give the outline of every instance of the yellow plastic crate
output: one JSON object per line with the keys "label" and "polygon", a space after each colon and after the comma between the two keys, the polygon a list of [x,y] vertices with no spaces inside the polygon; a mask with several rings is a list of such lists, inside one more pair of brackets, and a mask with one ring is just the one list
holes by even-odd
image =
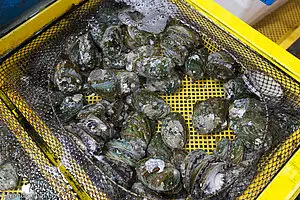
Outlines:
{"label": "yellow plastic crate", "polygon": [[[249,69],[257,69],[267,73],[280,83],[289,93],[292,102],[300,106],[300,76],[299,61],[262,35],[223,9],[212,1],[188,0],[184,2],[180,0],[169,0],[177,5],[180,11],[178,15],[182,21],[195,27],[203,36],[206,48],[213,52],[223,47],[235,53],[235,55],[244,66]],[[30,55],[37,51],[50,41],[55,39],[55,35],[61,33],[70,23],[91,11],[101,4],[101,0],[91,0],[82,4],[72,12],[66,15],[41,34],[26,44],[4,60],[0,67],[0,84],[1,94],[4,104],[0,104],[0,108],[12,111],[11,115],[2,115],[11,131],[25,124],[21,122],[28,121],[39,136],[46,144],[38,145],[54,166],[58,167],[80,199],[106,199],[106,195],[99,191],[82,166],[76,163],[69,154],[70,152],[65,151],[57,138],[52,127],[40,117],[36,109],[30,105],[25,96],[18,91],[15,80],[22,76],[29,62]],[[299,192],[299,160],[300,134],[298,130],[272,152],[261,159],[259,170],[257,175],[245,192],[241,194],[240,199],[273,199],[294,198]],[[182,113],[186,120],[189,130],[189,142],[186,149],[191,150],[201,148],[211,153],[215,146],[216,140],[221,137],[234,138],[232,132],[228,130],[212,135],[198,135],[194,133],[190,118],[195,101],[224,95],[223,82],[217,82],[210,79],[201,80],[193,83],[187,78],[183,81],[182,89],[175,94],[163,97],[171,106],[173,111]],[[9,34],[0,39],[0,51],[2,55],[8,52],[51,21],[68,10],[73,3],[78,4],[78,0],[59,0],[30,20]],[[68,158],[72,166],[65,167],[62,158]],[[100,100],[99,97],[86,97],[90,103]],[[63,199],[70,198],[63,195],[61,190],[58,186],[56,190]],[[41,159],[37,157],[34,161],[39,165],[43,165]],[[14,122],[13,115],[20,123]],[[293,182],[288,179],[294,177]]]}

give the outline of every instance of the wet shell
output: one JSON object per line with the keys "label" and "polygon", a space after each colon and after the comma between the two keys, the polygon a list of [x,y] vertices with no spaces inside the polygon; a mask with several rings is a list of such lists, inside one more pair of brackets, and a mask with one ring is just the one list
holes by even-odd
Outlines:
{"label": "wet shell", "polygon": [[246,98],[244,99],[235,100],[230,106],[229,109],[229,114],[230,126],[234,132],[243,143],[247,149],[252,149],[257,150],[262,148],[262,146],[267,145],[267,141],[266,137],[270,137],[270,135],[266,135],[267,118],[265,106],[258,100],[253,98]]}
{"label": "wet shell", "polygon": [[184,148],[187,141],[187,132],[186,128],[185,121],[181,114],[173,112],[168,115],[162,122],[161,128],[161,132],[162,138],[165,143],[169,148],[174,149],[182,149]]}
{"label": "wet shell", "polygon": [[155,133],[152,137],[152,138],[148,146],[147,151],[147,156],[155,157],[161,157],[165,160],[170,160],[172,153],[171,149],[169,149],[163,141],[162,138],[161,133]]}
{"label": "wet shell", "polygon": [[145,69],[144,71],[142,74],[143,69],[140,73],[139,71],[139,75],[144,76],[147,78],[152,79],[161,80],[170,76],[171,73],[175,66],[175,65],[171,59],[166,57],[160,56],[155,56],[153,57],[148,58],[150,59],[145,59],[143,62],[143,68]]}
{"label": "wet shell", "polygon": [[[97,156],[95,161],[98,167],[102,170],[103,174],[122,186],[128,189],[132,186],[136,178],[136,174],[134,170],[128,165],[124,162],[113,159],[111,159],[105,156]],[[106,187],[107,187],[111,186],[108,183]],[[111,191],[115,190],[112,187]]]}
{"label": "wet shell", "polygon": [[58,113],[60,117],[61,120],[66,121],[67,121],[76,116],[83,107],[84,100],[82,94],[74,94],[76,95],[66,97],[63,101],[58,109]]}
{"label": "wet shell", "polygon": [[181,188],[180,177],[180,172],[176,169],[169,163],[168,163],[163,160],[156,158],[147,158],[142,160],[138,163],[138,164],[136,169],[138,178],[143,184],[152,190],[159,192],[167,193],[171,194],[172,193],[177,193],[181,190],[177,188]]}
{"label": "wet shell", "polygon": [[71,61],[67,59],[63,60],[62,60],[56,65],[54,77],[54,81],[59,90],[64,93],[74,93],[78,91],[82,88],[82,78],[80,74],[78,73],[75,65],[71,63]]}
{"label": "wet shell", "polygon": [[117,96],[119,91],[119,85],[117,79],[114,74],[113,71],[101,69],[94,69],[90,74],[88,78],[88,82],[93,90],[99,95],[106,99],[111,99]]}
{"label": "wet shell", "polygon": [[179,45],[178,44],[173,38],[169,37],[167,37],[160,43],[160,47],[161,45],[163,55],[171,59],[175,62],[176,65],[181,66],[183,65],[189,53],[187,47]]}
{"label": "wet shell", "polygon": [[80,127],[86,132],[91,135],[94,135],[100,137],[105,141],[107,141],[112,138],[115,134],[115,132],[109,123],[106,122],[91,114],[86,118],[82,120],[78,123],[76,124]]}
{"label": "wet shell", "polygon": [[120,91],[122,95],[127,95],[132,93],[138,89],[140,85],[139,80],[139,78],[137,74],[133,72],[123,71],[115,71],[116,77],[120,85]]}
{"label": "wet shell", "polygon": [[192,120],[193,125],[198,134],[202,134],[213,133],[221,131],[227,128],[228,103],[225,99],[219,98],[211,98],[204,101],[198,101],[194,106]]}
{"label": "wet shell", "polygon": [[102,102],[100,102],[102,101],[91,104],[86,105],[82,108],[77,115],[77,119],[86,119],[89,115],[93,115],[97,117],[99,117],[104,114],[104,113],[106,109]]}
{"label": "wet shell", "polygon": [[136,91],[133,95],[133,105],[136,110],[143,113],[150,119],[155,120],[163,118],[170,112],[170,107],[161,97],[154,93],[144,89]]}
{"label": "wet shell", "polygon": [[108,142],[106,146],[107,147],[107,151],[105,152],[105,156],[111,159],[120,161],[125,163],[129,165],[130,166],[135,167],[137,162],[145,156],[145,151],[147,147],[146,143],[142,140],[138,140],[138,142],[133,141],[135,140],[129,141],[128,141],[120,139],[116,139]]}
{"label": "wet shell", "polygon": [[0,191],[11,190],[15,189],[17,186],[18,180],[18,176],[15,168],[14,167],[11,163],[5,163],[7,164],[0,165]]}
{"label": "wet shell", "polygon": [[214,78],[212,79],[221,80],[226,80],[234,78],[236,75],[237,69],[236,64],[233,58],[225,52],[224,51],[220,51],[209,55],[208,58],[208,62],[206,72],[208,76]]}
{"label": "wet shell", "polygon": [[175,167],[177,169],[181,171],[182,170],[181,167],[184,163],[184,161],[187,155],[188,155],[188,151],[184,149],[173,149],[172,151],[171,162]]}
{"label": "wet shell", "polygon": [[206,68],[208,57],[208,52],[206,48],[201,48],[201,49],[194,51],[190,54],[185,63],[183,71],[186,74],[194,80],[199,80],[205,78],[206,72]]}
{"label": "wet shell", "polygon": [[122,31],[120,27],[118,26],[110,26],[105,30],[104,34],[100,43],[100,46],[103,52],[104,56],[105,57],[109,58],[113,58],[121,54],[121,53],[123,46],[123,42]]}
{"label": "wet shell", "polygon": [[146,144],[149,144],[151,137],[152,133],[149,120],[148,120],[144,114],[140,113],[133,113],[135,114],[131,114],[126,120],[124,124],[123,129],[121,133],[121,137],[128,140],[132,139],[139,138],[144,140]]}
{"label": "wet shell", "polygon": [[178,74],[174,71],[172,72],[171,72],[170,76],[162,80],[157,80],[147,79],[146,87],[151,91],[156,92],[159,94],[164,95],[168,95],[177,92],[181,87],[181,80]]}
{"label": "wet shell", "polygon": [[254,94],[250,92],[247,87],[242,77],[240,76],[237,77],[228,81],[224,84],[224,88],[225,98],[229,100],[233,100],[243,98],[254,96],[252,95]]}
{"label": "wet shell", "polygon": [[134,183],[131,189],[134,192],[142,197],[147,199],[150,198],[148,199],[162,200],[164,199],[163,196],[156,192],[152,190],[147,187],[141,182],[137,182],[135,183]]}
{"label": "wet shell", "polygon": [[140,30],[136,27],[134,26],[126,26],[124,42],[126,46],[130,48],[130,49],[134,49],[134,48],[146,45],[153,45],[156,39],[155,34]]}
{"label": "wet shell", "polygon": [[101,67],[102,65],[102,55],[98,50],[92,39],[92,38],[89,32],[85,34],[77,37],[72,37],[68,42],[67,54],[68,54],[72,62],[77,65],[81,67],[81,70],[85,71],[86,70],[90,70],[96,67]]}

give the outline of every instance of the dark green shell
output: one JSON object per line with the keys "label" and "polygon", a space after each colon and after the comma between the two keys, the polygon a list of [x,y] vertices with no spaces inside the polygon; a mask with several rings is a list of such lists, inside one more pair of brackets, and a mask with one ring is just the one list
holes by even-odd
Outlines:
{"label": "dark green shell", "polygon": [[96,103],[86,105],[81,109],[83,110],[80,110],[77,116],[78,119],[86,119],[89,115],[93,115],[97,117],[99,117],[104,114],[106,108],[105,107],[101,101]]}
{"label": "dark green shell", "polygon": [[188,151],[184,149],[173,149],[172,151],[171,162],[175,167],[177,169],[181,171],[182,169],[182,167],[181,167],[184,163],[184,161],[187,155],[188,155]]}
{"label": "dark green shell", "polygon": [[119,55],[120,55],[123,47],[123,40],[122,31],[120,27],[118,26],[110,26],[105,30],[104,34],[100,43],[100,46],[104,55],[104,57],[109,58],[114,58]]}
{"label": "dark green shell", "polygon": [[178,74],[174,71],[172,72],[171,72],[170,76],[166,78],[161,80],[157,80],[147,79],[146,86],[150,91],[157,92],[158,94],[165,95],[169,95],[174,93],[178,91],[181,87],[181,80]]}
{"label": "dark green shell", "polygon": [[214,78],[212,79],[221,80],[226,80],[231,79],[235,77],[237,72],[237,65],[232,57],[225,52],[224,51],[220,51],[209,55],[208,58],[208,62],[206,70],[207,76]]}
{"label": "dark green shell", "polygon": [[82,87],[82,78],[80,74],[78,72],[76,67],[70,60],[66,59],[62,60],[56,65],[54,77],[54,81],[59,90],[64,93],[74,93],[79,91]]}
{"label": "dark green shell", "polygon": [[228,103],[225,99],[219,98],[211,98],[204,101],[198,101],[194,106],[192,120],[193,125],[198,134],[202,134],[213,133],[221,131],[227,128]]}
{"label": "dark green shell", "polygon": [[171,59],[175,62],[176,65],[181,66],[183,65],[189,53],[188,49],[184,46],[179,45],[176,41],[171,38],[168,38],[168,37],[164,39],[160,44],[162,51],[163,55]]}
{"label": "dark green shell", "polygon": [[199,80],[205,78],[206,72],[206,68],[208,57],[208,53],[207,49],[203,47],[203,48],[194,51],[190,54],[185,63],[184,68],[183,70],[185,74],[192,78],[194,80]]}
{"label": "dark green shell", "polygon": [[87,33],[77,37],[71,37],[69,41],[68,42],[67,53],[69,56],[72,62],[80,67],[82,71],[89,70],[90,70],[96,67],[102,67],[102,55],[98,50],[92,39],[92,38],[89,32]]}
{"label": "dark green shell", "polygon": [[125,69],[127,61],[127,57],[125,53],[120,53],[122,54],[118,54],[113,57],[105,57],[103,60],[104,63],[103,64],[105,69]]}
{"label": "dark green shell", "polygon": [[181,185],[180,172],[176,169],[175,169],[173,165],[158,158],[153,158],[149,157],[151,158],[147,158],[140,161],[139,162],[136,168],[138,178],[143,184],[152,190],[159,192],[167,193],[171,194],[174,193],[174,194],[179,192],[178,187],[179,189]]}
{"label": "dark green shell", "polygon": [[119,93],[119,86],[118,81],[116,77],[113,72],[113,71],[101,69],[94,69],[90,74],[88,78],[88,82],[93,90],[99,95],[101,96],[105,99],[112,99],[118,95]]}
{"label": "dark green shell", "polygon": [[86,132],[91,135],[94,135],[100,137],[105,141],[107,141],[114,137],[115,133],[115,132],[112,126],[107,122],[103,120],[102,120],[95,116],[91,114],[87,116],[88,117],[79,121],[81,122],[77,123],[77,125]]}
{"label": "dark green shell", "polygon": [[137,182],[135,183],[134,183],[131,189],[131,191],[132,191],[142,197],[146,199],[151,198],[149,199],[162,200],[165,198],[163,196],[156,192],[152,190],[147,187],[141,182]]}
{"label": "dark green shell", "polygon": [[230,127],[241,141],[242,141],[246,148],[251,149],[257,150],[262,148],[262,146],[266,145],[267,140],[269,140],[265,138],[271,136],[266,134],[267,118],[265,106],[258,100],[253,98],[247,98],[243,99],[236,100],[230,105],[229,109],[229,113]]}
{"label": "dark green shell", "polygon": [[165,160],[170,160],[170,159],[172,155],[172,150],[168,148],[164,142],[163,142],[162,138],[161,133],[155,133],[152,137],[152,138],[148,146],[147,151],[147,156],[151,156],[152,157],[156,156],[157,157],[161,157]]}
{"label": "dark green shell", "polygon": [[224,90],[225,98],[229,100],[233,100],[243,98],[249,97],[253,96],[253,93],[250,92],[245,84],[245,83],[242,77],[240,76],[237,77],[228,81],[224,84]]}
{"label": "dark green shell", "polygon": [[116,77],[120,85],[120,91],[122,95],[127,95],[132,93],[138,89],[140,85],[139,78],[137,74],[133,72],[123,71],[115,71]]}
{"label": "dark green shell", "polygon": [[239,164],[243,161],[244,155],[244,146],[241,140],[240,139],[232,141],[230,141],[226,138],[223,138],[217,143],[216,148],[214,151],[214,155],[219,159],[217,160],[223,161],[234,164]]}
{"label": "dark green shell", "polygon": [[69,120],[78,114],[83,107],[84,99],[82,94],[74,94],[76,95],[66,97],[62,102],[58,110],[58,112],[59,116],[62,121],[67,121]]}
{"label": "dark green shell", "polygon": [[124,38],[125,42],[124,42],[127,47],[131,49],[134,49],[141,46],[148,45],[153,45],[156,40],[156,38],[155,34],[140,30],[137,27],[133,26],[126,26],[125,34]]}
{"label": "dark green shell", "polygon": [[149,119],[156,120],[163,118],[170,112],[170,107],[161,97],[154,93],[144,89],[140,90],[139,90],[134,93],[133,94],[133,105],[136,110],[136,111],[144,113]]}
{"label": "dark green shell", "polygon": [[128,141],[120,139],[116,139],[109,141],[106,146],[108,150],[105,152],[105,156],[111,159],[120,161],[125,163],[129,165],[130,166],[135,167],[137,162],[144,157],[146,152],[145,151],[147,147],[146,143],[142,140],[138,140],[138,142],[134,142],[134,140],[130,141]]}
{"label": "dark green shell", "polygon": [[161,135],[163,140],[168,147],[172,149],[184,149],[185,145],[187,141],[187,133],[185,121],[181,114],[179,113],[173,112],[166,116],[162,122],[161,129]]}
{"label": "dark green shell", "polygon": [[175,65],[171,59],[163,56],[155,56],[148,58],[143,61],[143,68],[145,69],[144,72],[139,72],[139,75],[144,76],[149,79],[161,80],[166,78],[170,76],[171,73],[175,66]]}
{"label": "dark green shell", "polygon": [[151,137],[152,133],[149,120],[148,120],[144,114],[140,113],[133,113],[135,114],[131,114],[126,120],[123,126],[123,129],[121,133],[121,137],[128,140],[138,138],[142,139],[147,143],[145,144],[149,144]]}

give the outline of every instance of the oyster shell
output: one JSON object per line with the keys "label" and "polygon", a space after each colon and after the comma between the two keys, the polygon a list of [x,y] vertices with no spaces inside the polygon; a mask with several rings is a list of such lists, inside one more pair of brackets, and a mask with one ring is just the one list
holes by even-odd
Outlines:
{"label": "oyster shell", "polygon": [[104,146],[104,142],[103,138],[96,135],[93,135],[88,133],[79,126],[76,124],[71,124],[65,127],[71,134],[70,135],[71,137],[80,148],[90,154],[95,156],[99,156],[102,152]]}
{"label": "oyster shell", "polygon": [[105,141],[107,141],[114,137],[115,133],[115,132],[109,123],[106,122],[91,114],[92,115],[88,115],[87,118],[81,120],[77,125],[86,132],[91,135],[94,135],[100,137]]}
{"label": "oyster shell", "polygon": [[[128,189],[132,186],[136,179],[136,174],[134,170],[128,165],[124,162],[109,158],[101,155],[102,156],[97,156],[95,161],[97,165],[105,175],[106,176],[113,180],[118,184],[119,184]],[[107,184],[106,187],[110,187],[110,184]],[[112,191],[114,191],[113,188]]]}
{"label": "oyster shell", "polygon": [[152,138],[148,146],[147,151],[147,156],[154,157],[161,157],[165,160],[170,160],[172,153],[171,149],[169,149],[163,141],[162,138],[161,133],[155,133],[152,137]]}
{"label": "oyster shell", "polygon": [[121,137],[128,140],[139,138],[144,140],[146,144],[150,144],[149,143],[151,139],[152,132],[151,130],[150,123],[144,114],[140,113],[133,113],[127,118],[124,124],[123,129],[121,133]]}
{"label": "oyster shell", "polygon": [[243,98],[251,97],[253,94],[248,89],[242,77],[240,76],[237,77],[228,81],[224,84],[224,88],[225,98],[229,100],[233,100]]}
{"label": "oyster shell", "polygon": [[144,141],[140,139],[132,140],[128,141],[120,139],[116,139],[109,141],[106,146],[107,150],[104,155],[108,158],[126,163],[130,166],[135,167],[137,162],[145,156],[147,146],[145,142]]}
{"label": "oyster shell", "polygon": [[10,163],[6,163],[2,165],[0,165],[0,191],[11,190],[16,188],[17,187],[18,177],[16,170],[12,164]]}
{"label": "oyster shell", "polygon": [[79,112],[77,115],[77,119],[86,119],[89,115],[93,115],[97,117],[99,117],[103,115],[106,109],[107,108],[103,105],[102,101],[98,102],[95,103],[91,104],[90,104],[83,106],[83,107]]}
{"label": "oyster shell", "polygon": [[125,45],[131,49],[136,49],[134,48],[142,46],[147,45],[153,45],[156,40],[156,38],[155,34],[140,30],[137,27],[129,25],[130,26],[126,26],[125,34],[124,38],[125,42],[124,41]]}
{"label": "oyster shell", "polygon": [[234,78],[236,75],[237,69],[236,64],[233,58],[225,52],[224,51],[220,51],[209,55],[208,58],[208,62],[206,70],[207,75],[212,78],[218,80],[226,80]]}
{"label": "oyster shell", "polygon": [[151,91],[156,92],[159,94],[164,95],[168,95],[177,92],[181,87],[181,80],[178,74],[174,71],[172,72],[171,72],[170,76],[166,78],[161,80],[157,80],[147,79],[146,87]]}
{"label": "oyster shell", "polygon": [[64,93],[74,93],[78,91],[82,88],[82,78],[80,74],[78,72],[75,65],[69,60],[67,59],[63,59],[56,65],[54,77],[54,81],[59,90]]}
{"label": "oyster shell", "polygon": [[169,114],[171,108],[170,107],[161,97],[154,93],[144,89],[140,90],[139,90],[134,93],[133,92],[133,97],[132,102],[133,106],[136,110],[136,111],[144,113],[149,119],[155,120],[163,118],[168,114]]}
{"label": "oyster shell", "polygon": [[88,82],[93,90],[99,95],[101,96],[105,99],[112,99],[118,95],[119,89],[119,84],[117,79],[113,72],[114,71],[109,70],[99,69],[94,69],[90,74],[88,78]]}
{"label": "oyster shell", "polygon": [[188,154],[188,152],[184,149],[173,149],[172,152],[171,159],[170,157],[171,162],[175,167],[177,169],[181,171],[182,170],[181,167],[184,163],[184,161],[186,157]]}
{"label": "oyster shell", "polygon": [[152,190],[159,192],[165,193],[172,194],[178,193],[181,189],[180,174],[180,172],[176,169],[170,163],[166,162],[165,161],[158,158],[151,158],[151,157],[142,160],[138,162],[138,164],[136,168],[137,175],[140,181],[146,186]]}
{"label": "oyster shell", "polygon": [[171,59],[163,56],[154,56],[143,60],[142,69],[139,70],[139,75],[144,76],[150,79],[161,80],[169,77],[171,73],[175,66],[175,65]]}
{"label": "oyster shell", "polygon": [[152,190],[147,187],[141,182],[137,182],[135,183],[134,183],[131,189],[132,191],[141,196],[145,199],[146,199],[150,198],[148,199],[163,200],[164,198],[164,197],[158,193]]}
{"label": "oyster shell", "polygon": [[204,134],[222,131],[223,130],[228,127],[227,126],[228,104],[227,100],[220,98],[211,98],[204,101],[198,101],[194,106],[192,120],[193,125],[197,133]]}
{"label": "oyster shell", "polygon": [[118,26],[111,26],[107,28],[104,33],[102,39],[100,43],[100,46],[103,52],[104,56],[104,57],[109,58],[115,58],[115,57],[120,55],[123,47],[123,42],[122,31],[120,27]]}
{"label": "oyster shell", "polygon": [[214,151],[214,155],[215,155],[217,159],[222,161],[227,162],[234,164],[239,164],[243,161],[244,155],[244,146],[240,140],[229,141],[227,138],[223,138],[217,143],[216,148]]}
{"label": "oyster shell", "polygon": [[76,116],[83,107],[84,99],[82,94],[76,94],[72,96],[67,96],[63,101],[58,109],[58,113],[60,117],[63,121],[67,121]]}
{"label": "oyster shell", "polygon": [[161,135],[164,142],[169,148],[174,149],[182,149],[184,148],[187,141],[187,133],[185,121],[181,114],[179,113],[173,112],[166,116],[166,118],[162,121],[161,130]]}
{"label": "oyster shell", "polygon": [[74,38],[76,37],[71,37],[68,42],[67,53],[69,56],[71,61],[75,64],[79,66],[80,66],[82,71],[89,70],[91,70],[96,67],[102,67],[102,55],[98,50],[92,39],[92,38],[89,32]]}
{"label": "oyster shell", "polygon": [[253,98],[246,98],[244,99],[235,100],[229,107],[229,112],[230,126],[239,139],[240,139],[246,148],[256,150],[261,149],[265,145],[270,146],[270,144],[267,144],[271,135],[270,134],[266,134],[267,118],[265,106],[258,100]]}
{"label": "oyster shell", "polygon": [[137,74],[133,72],[123,71],[115,71],[116,77],[120,85],[120,91],[122,95],[127,95],[132,93],[138,89],[140,85],[139,78]]}
{"label": "oyster shell", "polygon": [[206,72],[206,64],[207,66],[208,54],[209,56],[207,49],[203,47],[203,48],[194,51],[190,54],[185,63],[184,66],[183,70],[185,74],[186,74],[194,80],[197,80],[205,78]]}

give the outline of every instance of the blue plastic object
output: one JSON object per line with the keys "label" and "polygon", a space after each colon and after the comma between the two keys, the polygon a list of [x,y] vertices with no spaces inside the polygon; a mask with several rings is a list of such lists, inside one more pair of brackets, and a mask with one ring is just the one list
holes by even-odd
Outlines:
{"label": "blue plastic object", "polygon": [[269,6],[273,4],[276,0],[260,0],[267,5],[269,5]]}
{"label": "blue plastic object", "polygon": [[6,27],[15,20],[21,15],[25,12],[27,11],[35,5],[44,0],[0,0],[0,29],[2,29]]}

